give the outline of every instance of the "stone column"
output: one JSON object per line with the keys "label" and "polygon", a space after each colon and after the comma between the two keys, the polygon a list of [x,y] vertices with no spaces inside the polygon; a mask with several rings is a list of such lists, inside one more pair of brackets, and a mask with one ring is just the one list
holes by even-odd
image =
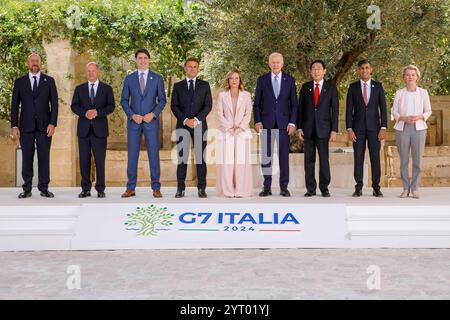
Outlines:
{"label": "stone column", "polygon": [[77,62],[84,61],[86,57],[75,52],[72,48],[69,41],[65,40],[55,40],[50,43],[43,43],[47,58],[47,74],[55,79],[59,98],[58,124],[52,142],[50,164],[50,169],[51,185],[59,187],[69,187],[76,186],[77,178],[77,166],[78,152],[76,138],[76,124],[77,118],[71,111],[70,106],[75,85],[80,81],[80,72],[84,74],[84,68],[76,68]]}

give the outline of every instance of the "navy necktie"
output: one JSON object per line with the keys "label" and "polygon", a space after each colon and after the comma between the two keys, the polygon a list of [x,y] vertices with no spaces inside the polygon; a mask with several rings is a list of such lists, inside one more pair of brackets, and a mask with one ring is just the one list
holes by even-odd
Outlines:
{"label": "navy necktie", "polygon": [[96,84],[91,84],[90,96],[90,100],[93,106],[95,97],[94,85]]}
{"label": "navy necktie", "polygon": [[33,76],[34,81],[33,86],[33,90],[32,88],[33,93],[36,93],[37,89],[37,76]]}
{"label": "navy necktie", "polygon": [[189,84],[188,93],[190,98],[192,98],[194,94],[194,80],[189,80]]}

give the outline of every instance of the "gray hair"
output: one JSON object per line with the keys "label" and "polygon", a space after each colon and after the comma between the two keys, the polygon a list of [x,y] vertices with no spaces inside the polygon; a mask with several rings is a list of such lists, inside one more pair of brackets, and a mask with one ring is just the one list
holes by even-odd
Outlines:
{"label": "gray hair", "polygon": [[98,63],[94,61],[90,61],[92,62],[88,62],[86,65],[86,69],[87,68],[91,65],[95,65],[99,71],[100,69],[100,67]]}
{"label": "gray hair", "polygon": [[28,60],[33,56],[37,56],[39,59],[39,61],[42,61],[41,56],[40,57],[39,53],[35,52],[33,52],[28,55],[27,60]]}

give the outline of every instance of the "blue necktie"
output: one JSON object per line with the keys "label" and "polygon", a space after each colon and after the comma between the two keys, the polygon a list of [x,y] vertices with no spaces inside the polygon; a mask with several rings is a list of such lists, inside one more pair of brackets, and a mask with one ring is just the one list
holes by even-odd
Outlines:
{"label": "blue necktie", "polygon": [[94,104],[95,95],[94,86],[96,84],[91,84],[90,97],[90,99],[93,106]]}
{"label": "blue necktie", "polygon": [[194,82],[193,80],[189,80],[189,84],[188,93],[190,98],[192,99],[192,98],[194,94]]}
{"label": "blue necktie", "polygon": [[273,83],[273,88],[275,97],[278,98],[279,94],[279,88],[278,77],[279,76],[275,75]]}

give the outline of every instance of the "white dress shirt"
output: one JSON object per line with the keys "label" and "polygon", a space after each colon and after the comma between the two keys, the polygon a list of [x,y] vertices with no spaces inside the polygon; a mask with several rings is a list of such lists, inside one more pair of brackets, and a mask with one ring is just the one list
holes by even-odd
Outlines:
{"label": "white dress shirt", "polygon": [[[367,98],[368,102],[370,100],[371,90],[371,79],[370,79],[366,82],[364,82],[364,81],[360,79],[361,91],[363,95],[364,91],[364,83],[366,83]],[[363,96],[364,98],[364,95]]]}
{"label": "white dress shirt", "polygon": [[98,78],[94,83],[93,83],[89,81],[88,82],[89,96],[90,98],[90,95],[92,84],[94,84],[94,96],[98,95],[97,94],[97,93],[99,82]]}
{"label": "white dress shirt", "polygon": [[33,77],[36,76],[37,87],[38,85],[39,87],[40,75],[41,77],[41,73],[40,71],[36,74],[31,73],[33,72],[29,72],[29,76],[31,87],[31,89],[33,89],[34,79]]}

